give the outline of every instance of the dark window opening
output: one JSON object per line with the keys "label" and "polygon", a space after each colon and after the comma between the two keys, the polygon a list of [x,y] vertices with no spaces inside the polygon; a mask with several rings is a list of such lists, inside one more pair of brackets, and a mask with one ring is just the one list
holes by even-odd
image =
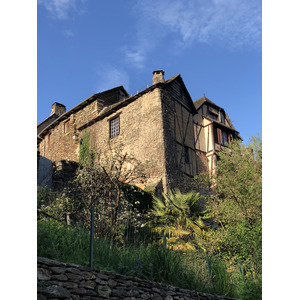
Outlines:
{"label": "dark window opening", "polygon": [[218,121],[218,115],[217,115],[213,113],[209,112],[208,115],[211,119]]}
{"label": "dark window opening", "polygon": [[120,118],[119,116],[115,118],[111,120],[110,121],[110,138],[112,138],[120,134]]}
{"label": "dark window opening", "polygon": [[209,117],[214,120],[219,121],[219,111],[211,107],[209,107],[208,116]]}
{"label": "dark window opening", "polygon": [[226,131],[219,129],[221,128],[216,128],[216,137],[215,142],[221,145],[225,145],[229,143],[232,139],[232,136]]}
{"label": "dark window opening", "polygon": [[190,162],[189,155],[189,148],[186,146],[184,146],[183,149],[183,154],[185,163],[189,163]]}
{"label": "dark window opening", "polygon": [[222,145],[226,145],[227,142],[228,144],[228,136],[227,132],[222,131]]}

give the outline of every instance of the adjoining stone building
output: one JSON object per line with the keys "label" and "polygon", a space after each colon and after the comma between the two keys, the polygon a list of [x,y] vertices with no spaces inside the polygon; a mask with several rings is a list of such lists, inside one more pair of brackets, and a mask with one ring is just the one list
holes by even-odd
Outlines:
{"label": "adjoining stone building", "polygon": [[[91,96],[67,112],[64,104],[54,103],[52,107],[51,116],[38,125],[39,170],[42,168],[41,159],[57,164],[62,160],[78,162],[82,138],[88,133],[90,137],[90,146],[98,152],[107,151],[109,142],[111,147],[117,147],[121,142],[124,146],[124,151],[134,155],[139,161],[151,161],[151,167],[146,171],[148,179],[144,187],[159,187],[163,192],[178,186],[183,191],[189,189],[193,177],[201,172],[215,169],[217,151],[232,139],[241,138],[224,110],[208,99],[205,96],[193,102],[180,75],[173,76],[169,79],[164,80],[164,71],[158,70],[153,72],[152,86],[130,97],[122,85]],[[38,184],[44,185],[46,180],[38,176]]]}

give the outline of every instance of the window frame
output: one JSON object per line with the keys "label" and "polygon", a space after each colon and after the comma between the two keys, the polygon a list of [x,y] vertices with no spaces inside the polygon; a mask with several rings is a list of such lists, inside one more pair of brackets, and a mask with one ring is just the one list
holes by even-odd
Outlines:
{"label": "window frame", "polygon": [[70,132],[70,119],[64,122],[64,133],[67,134]]}
{"label": "window frame", "polygon": [[227,132],[223,130],[222,131],[222,145],[226,145],[227,142],[228,144],[228,136],[229,138],[228,132]]}
{"label": "window frame", "polygon": [[[229,131],[221,129],[222,128],[216,127],[216,132],[215,130],[216,138],[215,143],[219,144],[223,146],[226,146],[226,143],[230,143],[233,140],[232,135]],[[226,138],[223,137],[226,135]]]}
{"label": "window frame", "polygon": [[[120,135],[120,115],[116,115],[118,116],[114,116],[113,118],[109,119],[109,134],[110,138],[113,138],[119,135]],[[118,120],[117,125],[117,127],[116,128],[115,121]]]}
{"label": "window frame", "polygon": [[219,112],[218,110],[211,107],[209,107],[208,110],[208,115],[207,113],[208,117],[209,117],[214,120],[217,121],[221,120],[220,119]]}

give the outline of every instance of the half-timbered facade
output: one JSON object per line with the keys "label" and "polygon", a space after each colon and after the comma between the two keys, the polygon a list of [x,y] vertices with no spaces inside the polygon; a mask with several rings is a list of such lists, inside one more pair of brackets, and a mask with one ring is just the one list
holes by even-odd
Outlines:
{"label": "half-timbered facade", "polygon": [[[184,191],[189,189],[193,177],[203,171],[210,170],[215,167],[216,151],[230,139],[239,137],[224,110],[205,97],[193,102],[180,75],[179,74],[165,81],[163,70],[153,71],[152,85],[139,93],[130,97],[122,86],[100,93],[91,96],[67,112],[63,104],[53,103],[51,116],[38,125],[38,149],[41,159],[47,159],[47,162],[57,163],[62,160],[78,161],[82,138],[88,134],[89,138],[90,148],[102,153],[110,147],[116,147],[120,144],[124,144],[124,151],[133,154],[141,161],[150,161],[151,166],[146,172],[149,181],[142,187],[154,187],[161,191],[166,191],[172,188],[177,187]],[[43,185],[43,178],[39,178],[39,183]]]}
{"label": "half-timbered facade", "polygon": [[198,157],[199,172],[209,170],[213,172],[216,168],[218,157],[218,152],[232,140],[235,139],[241,139],[240,135],[233,126],[229,117],[226,113],[224,109],[220,107],[204,96],[203,97],[195,101],[194,104],[197,111],[193,118],[194,119],[195,145],[195,150]]}

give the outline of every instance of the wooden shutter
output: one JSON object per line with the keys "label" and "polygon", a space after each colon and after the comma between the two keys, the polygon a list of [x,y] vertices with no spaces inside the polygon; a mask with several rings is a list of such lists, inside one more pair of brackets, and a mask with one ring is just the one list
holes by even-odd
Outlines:
{"label": "wooden shutter", "polygon": [[228,143],[230,143],[232,135],[230,134],[228,134]]}
{"label": "wooden shutter", "polygon": [[217,142],[220,144],[222,144],[222,132],[220,128],[217,128]]}

